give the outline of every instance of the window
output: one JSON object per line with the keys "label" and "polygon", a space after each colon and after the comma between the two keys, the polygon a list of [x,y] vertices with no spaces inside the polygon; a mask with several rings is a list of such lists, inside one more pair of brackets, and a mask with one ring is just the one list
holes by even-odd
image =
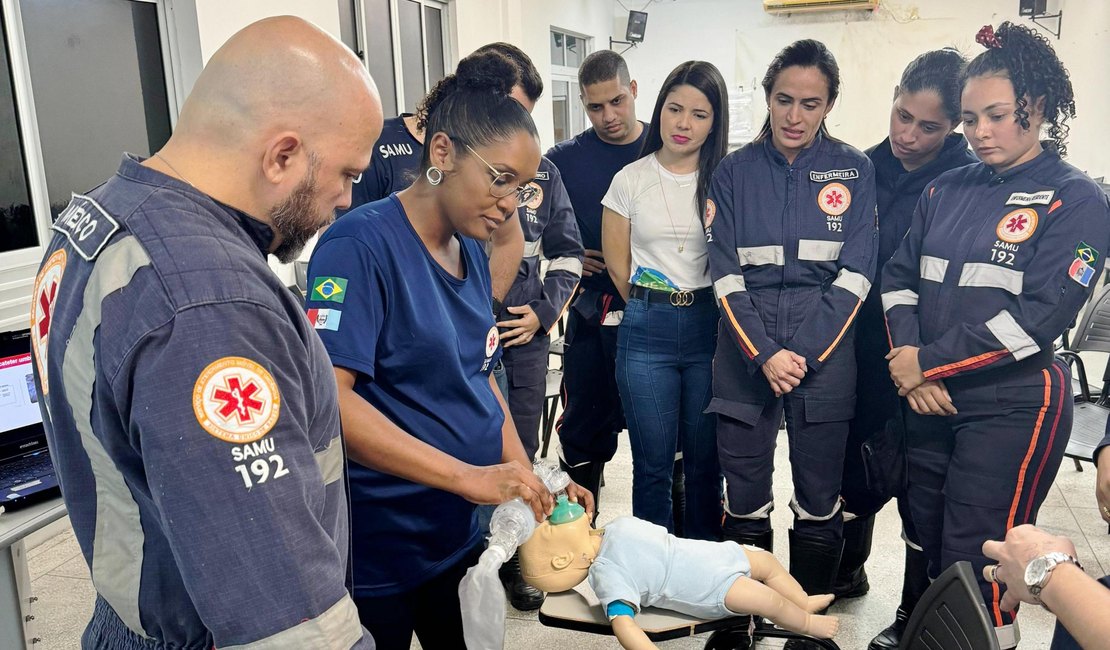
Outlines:
{"label": "window", "polygon": [[363,40],[367,66],[379,89],[387,116],[405,112],[413,112],[427,91],[446,75],[446,31],[447,5],[437,0],[361,0],[363,15]]}
{"label": "window", "polygon": [[580,92],[577,77],[579,67],[588,53],[588,40],[584,37],[558,30],[551,30],[552,86],[554,141],[559,142],[570,138],[586,128],[587,118],[580,99]]}
{"label": "window", "polygon": [[0,12],[0,165],[0,332],[25,326],[32,284],[49,232],[49,224],[69,202],[71,193],[86,192],[114,174],[124,151],[147,157],[169,138],[177,105],[172,76],[162,54],[169,48],[166,5],[173,0],[14,0],[3,2]]}
{"label": "window", "polygon": [[0,14],[0,37],[3,47],[0,51],[0,61],[3,65],[3,78],[0,82],[0,253],[38,246],[39,240],[31,203],[31,190],[26,172],[23,139],[20,132],[20,121],[16,108],[14,83],[9,58],[5,24]]}
{"label": "window", "polygon": [[172,129],[157,3],[128,0],[34,0],[22,2],[23,29],[51,213],[55,218],[69,203],[71,192],[84,193],[110,177],[118,167],[122,151],[148,157],[166,142]]}

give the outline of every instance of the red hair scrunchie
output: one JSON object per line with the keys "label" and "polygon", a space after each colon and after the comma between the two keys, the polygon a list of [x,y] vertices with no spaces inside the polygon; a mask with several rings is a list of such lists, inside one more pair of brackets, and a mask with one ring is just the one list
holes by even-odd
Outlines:
{"label": "red hair scrunchie", "polygon": [[992,26],[988,24],[982,27],[976,35],[976,42],[988,48],[1001,48],[1002,44],[997,35],[996,35]]}

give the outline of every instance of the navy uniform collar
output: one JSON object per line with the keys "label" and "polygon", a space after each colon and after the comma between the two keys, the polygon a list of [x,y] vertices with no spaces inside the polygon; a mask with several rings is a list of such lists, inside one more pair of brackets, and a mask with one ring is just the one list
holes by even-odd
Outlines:
{"label": "navy uniform collar", "polygon": [[1019,176],[1028,174],[1061,160],[1054,144],[1050,142],[1042,143],[1043,149],[1036,157],[1031,160],[997,174],[989,165],[983,165],[988,169],[990,177],[989,184],[1001,184],[1009,181]]}
{"label": "navy uniform collar", "polygon": [[272,228],[267,224],[238,209],[218,201],[187,183],[141,164],[145,159],[126,153],[116,174],[122,177],[149,185],[168,188],[191,197],[198,202],[210,204],[234,220],[258,248],[263,257],[267,256],[275,238]]}
{"label": "navy uniform collar", "polygon": [[764,144],[765,150],[770,159],[781,167],[804,168],[811,164],[811,159],[817,155],[817,151],[822,147],[825,140],[824,134],[819,131],[811,145],[799,151],[793,162],[789,163],[786,158],[773,144],[773,134],[768,134],[764,139]]}

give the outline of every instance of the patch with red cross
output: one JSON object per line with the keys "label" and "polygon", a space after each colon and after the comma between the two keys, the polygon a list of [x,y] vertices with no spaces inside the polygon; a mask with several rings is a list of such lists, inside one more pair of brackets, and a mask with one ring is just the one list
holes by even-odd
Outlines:
{"label": "patch with red cross", "polygon": [[851,202],[851,193],[844,184],[834,182],[826,185],[819,191],[817,201],[820,208],[824,213],[834,216],[840,216],[849,209]]}
{"label": "patch with red cross", "polygon": [[499,343],[499,333],[496,326],[490,328],[485,339],[485,357],[487,358],[492,357],[496,350]]}
{"label": "patch with red cross", "polygon": [[1026,241],[1034,234],[1038,224],[1038,213],[1032,208],[1021,208],[1006,214],[999,222],[996,228],[996,233],[999,240],[1011,243],[1018,243]]}
{"label": "patch with red cross", "polygon": [[32,293],[31,324],[32,344],[40,376],[43,395],[49,394],[47,366],[48,338],[59,288],[67,262],[67,255],[64,249],[59,249],[49,257],[36,278]]}
{"label": "patch with red cross", "polygon": [[193,397],[193,410],[199,424],[210,434],[224,441],[236,444],[250,443],[263,437],[273,428],[279,418],[281,401],[278,387],[272,375],[263,367],[251,360],[240,357],[224,357],[210,364],[201,372],[194,386]]}

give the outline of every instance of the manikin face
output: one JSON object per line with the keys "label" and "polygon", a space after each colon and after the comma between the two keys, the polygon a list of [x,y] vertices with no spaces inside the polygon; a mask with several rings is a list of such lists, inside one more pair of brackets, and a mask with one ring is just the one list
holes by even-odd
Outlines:
{"label": "manikin face", "polygon": [[637,86],[634,80],[627,85],[622,84],[618,76],[607,81],[599,82],[582,87],[582,99],[590,121],[596,133],[602,140],[611,144],[627,144],[636,140],[637,122],[635,112],[635,101],[637,94]]}
{"label": "manikin face", "polygon": [[943,103],[939,94],[932,90],[923,90],[916,92],[898,92],[892,107],[889,134],[892,152],[907,171],[912,171],[923,166],[936,158],[942,150],[946,137],[956,125],[945,116]]}
{"label": "manikin face", "polygon": [[784,69],[777,76],[768,98],[773,144],[790,162],[804,149],[812,145],[826,116],[833,106],[829,99],[829,84],[823,73],[816,67],[791,66]]}
{"label": "manikin face", "polygon": [[668,93],[660,115],[660,134],[664,148],[674,155],[681,157],[692,155],[697,156],[702,146],[712,131],[714,119],[713,108],[704,93],[692,86],[683,84],[675,87]]}
{"label": "manikin face", "polygon": [[553,525],[546,521],[538,525],[532,536],[518,551],[522,575],[527,583],[547,593],[555,593],[571,589],[587,577],[590,565],[597,554],[601,543],[603,531],[592,529],[588,518],[583,516],[571,522],[558,525]]}
{"label": "manikin face", "polygon": [[1039,140],[1040,127],[1043,123],[1043,98],[1038,101],[1030,101],[1027,109],[1030,129],[1023,129],[1015,114],[1017,103],[1012,83],[1006,76],[991,75],[969,78],[962,93],[962,120],[964,134],[978,157],[997,172],[1001,172],[1034,159],[1042,149]]}

